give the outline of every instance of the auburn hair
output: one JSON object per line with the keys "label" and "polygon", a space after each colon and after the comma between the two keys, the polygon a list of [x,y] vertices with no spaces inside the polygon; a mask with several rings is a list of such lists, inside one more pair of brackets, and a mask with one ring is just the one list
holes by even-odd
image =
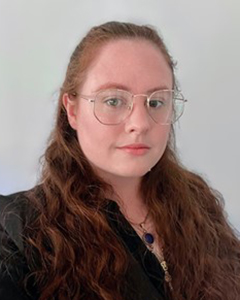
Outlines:
{"label": "auburn hair", "polygon": [[[156,46],[163,54],[174,76],[174,89],[178,89],[174,73],[175,64],[159,34],[152,27],[118,22],[109,22],[96,27],[93,27],[78,45],[71,56],[66,75],[60,93],[55,127],[51,135],[44,159],[40,189],[35,189],[27,195],[37,211],[35,216],[25,229],[26,252],[29,268],[29,273],[25,280],[26,285],[33,275],[40,292],[40,300],[59,299],[78,299],[124,300],[120,289],[124,282],[124,275],[128,266],[128,256],[109,225],[103,212],[103,207],[107,204],[106,191],[112,191],[112,187],[97,176],[80,148],[76,133],[69,125],[65,108],[62,103],[63,94],[74,95],[83,83],[89,67],[97,55],[99,49],[107,43],[119,39],[144,40]],[[227,222],[224,213],[222,196],[209,186],[202,177],[189,171],[179,162],[174,144],[174,132],[172,127],[171,137],[161,160],[141,180],[141,193],[153,219],[158,235],[163,239],[165,259],[168,263],[174,290],[174,299],[235,300],[240,296],[240,243],[236,233]],[[37,263],[32,253],[38,253]]]}

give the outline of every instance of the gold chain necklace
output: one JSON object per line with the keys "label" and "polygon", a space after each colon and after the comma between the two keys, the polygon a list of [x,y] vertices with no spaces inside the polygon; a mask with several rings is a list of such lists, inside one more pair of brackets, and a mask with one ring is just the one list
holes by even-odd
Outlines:
{"label": "gold chain necklace", "polygon": [[168,284],[171,291],[173,290],[172,282],[172,278],[170,274],[169,275],[168,267],[167,263],[164,257],[163,248],[164,247],[159,248],[160,251],[156,251],[154,248],[154,244],[155,240],[154,235],[146,230],[145,225],[146,221],[148,217],[149,213],[148,213],[145,218],[144,221],[138,224],[133,223],[129,221],[130,224],[136,226],[140,229],[142,233],[141,238],[144,243],[149,250],[155,255],[159,262],[164,272],[164,279],[167,283]]}
{"label": "gold chain necklace", "polygon": [[164,257],[163,251],[163,247],[159,248],[160,251],[155,251],[154,247],[154,243],[155,239],[153,234],[147,231],[144,226],[146,219],[144,221],[138,225],[143,233],[142,238],[143,241],[147,248],[155,255],[159,262],[164,272],[164,278],[167,283],[168,283],[170,290],[173,290],[172,282],[172,278],[168,270],[168,266],[166,261]]}

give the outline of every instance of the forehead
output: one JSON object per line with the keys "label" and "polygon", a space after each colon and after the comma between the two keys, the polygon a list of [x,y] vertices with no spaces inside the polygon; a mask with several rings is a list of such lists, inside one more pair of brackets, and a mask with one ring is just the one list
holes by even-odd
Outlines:
{"label": "forehead", "polygon": [[89,69],[88,69],[86,78],[82,88],[84,92],[91,93],[95,92],[103,87],[109,86],[114,87],[119,87],[124,86],[128,90],[135,93],[140,93],[157,88],[167,88],[171,89],[173,85],[173,75],[171,69],[159,48],[149,41],[141,40],[130,40],[124,39],[120,40],[112,41],[101,47],[97,53]]}

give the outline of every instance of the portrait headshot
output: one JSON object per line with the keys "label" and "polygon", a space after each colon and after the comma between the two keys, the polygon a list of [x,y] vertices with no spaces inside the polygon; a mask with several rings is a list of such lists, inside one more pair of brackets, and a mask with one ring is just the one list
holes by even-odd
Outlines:
{"label": "portrait headshot", "polygon": [[239,157],[240,145],[238,85],[240,65],[238,58],[240,47],[240,23],[237,12],[240,5],[234,1],[222,2],[218,5],[212,0],[194,4],[189,0],[176,2],[151,0],[147,2],[138,0],[114,2],[107,1],[39,2],[35,5],[28,0],[17,3],[2,0],[0,4],[0,36],[1,40],[0,93],[0,300],[144,300],[240,300],[240,252]]}

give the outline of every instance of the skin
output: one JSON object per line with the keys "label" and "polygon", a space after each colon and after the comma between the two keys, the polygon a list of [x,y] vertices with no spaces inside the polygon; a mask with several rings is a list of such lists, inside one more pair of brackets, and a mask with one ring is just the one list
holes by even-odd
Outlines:
{"label": "skin", "polygon": [[[166,147],[169,137],[170,129],[170,125],[160,125],[154,122],[146,110],[144,104],[145,98],[140,96],[135,98],[132,112],[124,122],[118,125],[103,125],[96,119],[93,113],[93,104],[81,98],[76,101],[70,101],[66,93],[63,98],[63,103],[67,111],[69,123],[77,132],[79,143],[84,153],[98,174],[111,183],[121,199],[127,199],[131,197],[132,210],[139,203],[138,188],[142,176],[148,172],[159,160],[162,156]],[[109,88],[118,88],[127,90],[134,94],[149,94],[149,91],[157,90],[163,88],[172,89],[173,83],[173,77],[172,72],[160,50],[155,45],[150,42],[142,40],[126,40],[124,39],[110,42],[102,47],[95,58],[94,62],[88,70],[85,81],[79,93],[86,95],[91,95],[99,90]],[[130,152],[120,147],[136,143],[146,144],[150,148],[142,154]],[[142,209],[138,209],[141,216],[143,214]]]}

